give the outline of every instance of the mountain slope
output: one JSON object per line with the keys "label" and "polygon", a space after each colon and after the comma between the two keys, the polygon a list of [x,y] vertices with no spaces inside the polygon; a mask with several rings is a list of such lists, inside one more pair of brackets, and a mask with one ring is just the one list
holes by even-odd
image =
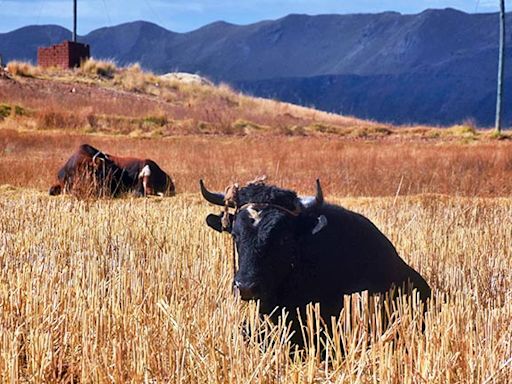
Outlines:
{"label": "mountain slope", "polygon": [[[239,82],[235,84],[237,88],[249,94],[261,95],[266,97],[346,115],[352,115],[360,118],[399,124],[453,125],[468,120],[473,120],[482,125],[489,126],[493,124],[496,92],[494,80],[480,79],[469,81],[465,78],[454,75],[444,76],[431,76],[427,74],[405,74],[364,76],[354,75],[333,75],[302,78],[286,78],[257,81]],[[512,110],[504,109],[504,119],[509,125],[512,120]],[[504,105],[511,105],[512,95],[509,91],[505,96]],[[508,77],[505,82],[506,89],[512,89],[512,77]]]}
{"label": "mountain slope", "polygon": [[[496,14],[469,14],[451,9],[428,10],[416,15],[403,15],[396,13],[309,16],[303,15],[290,15],[283,18],[242,26],[218,22],[188,33],[175,33],[150,23],[137,22],[96,30],[80,38],[91,45],[92,55],[98,58],[112,58],[122,65],[138,62],[144,67],[159,73],[174,71],[199,73],[219,82],[226,82],[259,96],[280,98],[331,111],[349,113],[362,117],[400,123],[417,122],[447,124],[466,118],[472,118],[482,125],[492,125],[497,65],[498,18]],[[53,26],[26,28],[0,35],[0,51],[7,60],[18,58],[35,60],[35,46],[61,41],[70,32]],[[508,17],[508,52],[512,52],[512,24]],[[506,124],[512,124],[512,116],[506,115]],[[505,93],[509,92],[509,80]],[[345,80],[333,82],[334,78]]]}
{"label": "mountain slope", "polygon": [[28,26],[6,33],[0,34],[0,53],[6,62],[13,60],[22,60],[35,62],[37,58],[37,48],[43,46],[47,46],[58,43],[62,41],[71,39],[71,32],[62,27],[53,25],[47,25],[45,26]]}

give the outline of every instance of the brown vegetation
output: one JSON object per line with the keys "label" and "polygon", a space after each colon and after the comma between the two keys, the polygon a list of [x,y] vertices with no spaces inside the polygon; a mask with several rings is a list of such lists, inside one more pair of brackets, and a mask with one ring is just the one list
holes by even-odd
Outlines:
{"label": "brown vegetation", "polygon": [[512,143],[508,140],[496,140],[488,133],[478,130],[469,122],[445,130],[428,127],[396,128],[268,100],[256,99],[237,94],[225,86],[187,84],[174,80],[166,80],[142,71],[137,65],[121,69],[108,62],[88,61],[79,70],[69,71],[54,69],[41,70],[38,79],[18,78],[0,81],[0,157],[0,183],[34,187],[43,190],[51,183],[57,170],[80,143],[89,142],[110,153],[152,158],[174,176],[180,191],[196,191],[198,178],[203,177],[219,189],[232,180],[247,180],[264,173],[277,183],[308,193],[315,177],[320,177],[327,188],[339,195],[383,196],[401,194],[437,193],[473,196],[506,196],[512,193]]}
{"label": "brown vegetation", "polygon": [[390,196],[426,193],[449,194],[472,196],[510,196],[512,192],[512,142],[506,141],[479,142],[468,144],[457,142],[363,141],[349,141],[341,139],[292,137],[236,137],[180,136],[162,139],[149,139],[8,131],[0,129],[0,183],[46,190],[53,181],[58,170],[80,143],[87,142],[109,153],[130,156],[152,158],[175,179],[179,192],[197,192],[199,178],[204,178],[212,188],[222,189],[231,181],[247,181],[258,175],[266,175],[275,183],[298,190],[303,193],[312,193],[315,179],[320,177],[325,188],[330,194],[353,196]]}
{"label": "brown vegetation", "polygon": [[12,61],[8,63],[7,68],[7,72],[14,76],[30,77],[34,77],[41,74],[41,68],[32,66],[30,63],[19,61]]}
{"label": "brown vegetation", "polygon": [[[12,73],[16,75],[13,79],[0,82],[0,101],[22,106],[33,113],[10,124],[18,129],[45,129],[70,130],[89,133],[96,132],[115,134],[130,134],[168,136],[179,134],[230,134],[245,135],[253,132],[256,126],[258,134],[276,133],[289,135],[322,132],[350,134],[350,130],[341,132],[344,128],[357,129],[372,129],[380,125],[373,123],[273,101],[256,99],[240,95],[224,85],[218,87],[204,84],[192,84],[163,78],[144,71],[137,65],[117,69],[113,63],[90,60],[77,70],[65,70],[54,68],[43,69],[24,63],[15,63]],[[165,123],[157,125],[146,123],[155,116],[165,119]],[[74,124],[69,124],[69,115],[78,116]],[[48,114],[55,117],[49,126],[46,118]],[[247,122],[241,126],[240,121]]]}
{"label": "brown vegetation", "polygon": [[[351,139],[391,139],[396,138],[432,140],[438,138],[470,141],[493,138],[489,132],[475,130],[472,125],[466,123],[448,130],[430,127],[397,127],[319,111],[276,101],[248,97],[234,91],[225,85],[192,84],[173,79],[167,79],[144,71],[136,64],[126,68],[117,68],[112,62],[90,60],[77,70],[64,70],[56,68],[41,68],[18,62],[10,63],[11,73],[15,75],[12,79],[0,80],[0,102],[23,107],[28,113],[22,118],[1,123],[3,127],[30,130],[62,130],[83,133],[129,134],[138,137],[162,137],[189,134],[253,135],[320,136],[344,137]],[[156,116],[159,124],[151,123]]]}

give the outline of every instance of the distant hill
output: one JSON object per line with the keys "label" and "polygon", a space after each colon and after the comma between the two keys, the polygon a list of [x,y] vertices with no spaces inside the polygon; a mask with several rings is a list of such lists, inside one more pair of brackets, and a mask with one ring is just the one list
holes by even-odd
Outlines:
{"label": "distant hill", "polygon": [[[361,118],[397,124],[412,124],[447,125],[463,122],[467,120],[475,122],[483,126],[491,126],[494,122],[496,95],[496,80],[491,78],[477,78],[471,79],[466,76],[451,74],[442,76],[420,73],[407,73],[401,74],[364,76],[352,75],[331,75],[302,78],[286,78],[256,81],[235,82],[237,88],[247,93],[289,102]],[[506,94],[504,105],[512,105],[512,78],[508,77],[505,82]],[[512,116],[509,109],[504,111],[506,123],[510,126],[512,122]]]}
{"label": "distant hill", "polygon": [[[122,65],[136,62],[158,73],[174,71],[198,73],[218,82],[227,82],[237,88],[258,96],[270,97],[361,117],[396,123],[422,123],[448,125],[469,118],[484,126],[493,124],[497,64],[498,14],[468,14],[452,9],[428,10],[416,15],[403,15],[396,13],[309,16],[303,15],[290,15],[280,19],[243,26],[217,22],[188,33],[175,33],[148,22],[135,22],[93,31],[79,40],[91,43],[92,54],[98,58],[112,58]],[[36,46],[52,44],[70,36],[70,32],[57,26],[31,26],[0,35],[0,51],[7,60],[16,59],[35,60]],[[512,22],[507,14],[507,61],[512,63]],[[512,102],[512,72],[506,82],[506,106]],[[505,111],[505,124],[512,125],[512,108]]]}

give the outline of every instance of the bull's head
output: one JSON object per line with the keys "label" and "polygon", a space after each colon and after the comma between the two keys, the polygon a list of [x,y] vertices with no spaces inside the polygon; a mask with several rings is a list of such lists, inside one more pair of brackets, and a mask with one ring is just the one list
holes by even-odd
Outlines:
{"label": "bull's head", "polygon": [[[299,269],[301,249],[307,246],[312,237],[317,235],[327,223],[325,216],[319,214],[319,209],[323,203],[323,195],[319,180],[317,181],[315,197],[303,199],[298,198],[295,192],[260,183],[250,184],[236,191],[236,199],[227,199],[225,195],[208,191],[201,179],[200,184],[203,197],[212,204],[225,207],[225,212],[217,215],[211,214],[206,218],[207,225],[219,232],[227,232],[232,235],[238,254],[238,270],[235,275],[233,283],[243,300],[260,299],[260,311],[267,313],[273,310],[279,298],[279,293],[284,286],[292,283],[291,278],[294,267]],[[235,209],[232,213],[228,212],[228,208]]]}

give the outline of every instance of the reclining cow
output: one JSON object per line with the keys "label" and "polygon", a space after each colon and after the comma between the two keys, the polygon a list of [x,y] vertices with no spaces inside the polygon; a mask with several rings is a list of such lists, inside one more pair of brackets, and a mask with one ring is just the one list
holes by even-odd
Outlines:
{"label": "reclining cow", "polygon": [[[303,314],[308,303],[320,303],[321,316],[329,325],[331,316],[338,316],[343,305],[343,296],[357,292],[367,291],[371,294],[387,294],[392,287],[416,288],[421,300],[426,301],[432,292],[423,277],[400,258],[391,242],[364,216],[338,206],[324,203],[323,194],[318,180],[315,198],[301,199],[292,191],[266,185],[262,182],[253,183],[241,188],[231,187],[225,195],[208,191],[201,180],[200,186],[203,197],[210,203],[224,207],[224,212],[218,215],[211,214],[206,218],[207,225],[219,232],[228,232],[233,237],[238,255],[238,270],[234,276],[233,285],[243,300],[259,300],[261,314],[272,314],[275,308],[287,308],[291,320],[296,319],[296,308]],[[294,324],[295,336],[294,341],[298,344],[302,343],[301,333],[296,320]],[[229,213],[229,209],[234,209],[234,213]]]}
{"label": "reclining cow", "polygon": [[59,171],[57,177],[58,182],[50,188],[49,195],[57,195],[63,193],[80,193],[83,189],[94,195],[105,195],[116,196],[125,192],[132,192],[137,196],[144,196],[153,195],[168,196],[174,194],[175,188],[171,178],[153,161],[148,159],[127,158],[106,154],[88,144],[82,144]]}

